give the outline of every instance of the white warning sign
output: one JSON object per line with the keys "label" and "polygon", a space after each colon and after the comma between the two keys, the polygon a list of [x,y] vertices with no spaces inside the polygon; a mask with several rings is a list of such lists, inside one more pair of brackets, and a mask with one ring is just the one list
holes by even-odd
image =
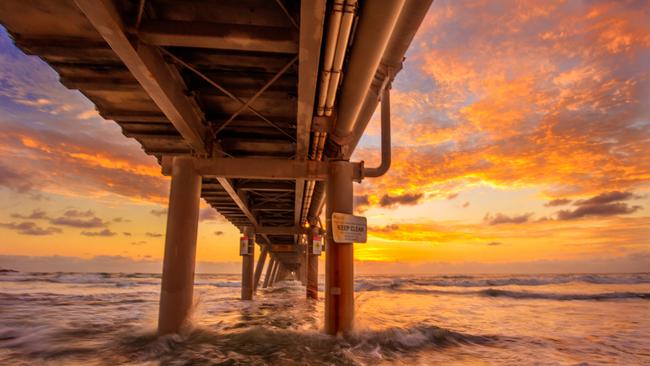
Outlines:
{"label": "white warning sign", "polygon": [[332,213],[331,221],[333,237],[334,241],[338,243],[365,243],[367,240],[367,219],[364,217],[341,213]]}
{"label": "white warning sign", "polygon": [[240,255],[249,255],[249,240],[248,236],[245,235],[240,238]]}
{"label": "white warning sign", "polygon": [[313,237],[312,246],[312,253],[315,255],[320,255],[322,251],[322,236],[317,234],[316,233]]}

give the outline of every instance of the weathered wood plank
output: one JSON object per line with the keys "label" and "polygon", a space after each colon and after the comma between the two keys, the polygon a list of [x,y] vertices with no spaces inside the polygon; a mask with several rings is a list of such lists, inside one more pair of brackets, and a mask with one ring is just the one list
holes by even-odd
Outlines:
{"label": "weathered wood plank", "polygon": [[139,31],[139,35],[143,40],[159,46],[173,46],[216,49],[223,49],[247,51],[258,51],[276,53],[287,53],[294,54],[298,52],[298,43],[294,32],[287,28],[244,25],[225,24],[191,21],[159,21],[151,20],[143,23]]}

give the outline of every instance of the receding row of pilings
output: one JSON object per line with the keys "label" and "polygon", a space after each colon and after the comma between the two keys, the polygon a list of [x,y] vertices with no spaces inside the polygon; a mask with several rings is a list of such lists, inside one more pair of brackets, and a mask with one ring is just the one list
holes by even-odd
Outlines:
{"label": "receding row of pilings", "polygon": [[254,267],[255,244],[255,232],[250,228],[245,228],[240,244],[240,254],[242,257],[242,277],[241,296],[242,300],[252,300],[259,285],[266,262],[267,257],[270,258],[268,265],[266,265],[266,273],[262,285],[263,289],[274,285],[276,281],[286,279],[291,272],[294,278],[306,286],[306,297],[309,299],[318,299],[318,258],[320,254],[320,250],[316,251],[314,245],[314,237],[320,238],[320,229],[316,228],[312,228],[308,236],[308,245],[298,247],[299,265],[297,269],[289,270],[270,250],[269,245],[261,245],[261,253],[255,266]]}
{"label": "receding row of pilings", "polygon": [[[201,187],[201,177],[195,169],[193,159],[188,156],[178,156],[171,159],[171,183],[161,286],[158,331],[160,335],[178,332],[188,319],[193,303],[193,289],[195,269],[196,249]],[[297,269],[287,267],[267,246],[272,244],[262,245],[257,267],[254,262],[255,246],[255,234],[253,228],[245,228],[240,247],[242,258],[242,275],[241,296],[242,300],[252,300],[259,284],[266,260],[270,257],[262,287],[268,287],[292,274],[305,285],[307,298],[318,299],[318,259],[320,252],[312,241],[320,235],[320,229],[312,227],[307,236],[308,241],[306,246],[299,246],[306,251],[299,254],[300,264]],[[353,292],[353,245],[330,240],[327,246],[325,296],[325,331],[330,334],[349,331],[352,326],[354,305]],[[352,186],[353,172],[352,167],[347,161],[335,162],[329,164],[328,185],[327,218],[331,217],[331,212],[352,213]],[[331,225],[328,225],[328,237],[332,238]]]}

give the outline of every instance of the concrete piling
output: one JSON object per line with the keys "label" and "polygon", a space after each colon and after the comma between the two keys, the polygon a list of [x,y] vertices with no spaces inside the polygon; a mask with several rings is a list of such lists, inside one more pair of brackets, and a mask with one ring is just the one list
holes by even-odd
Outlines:
{"label": "concrete piling", "polygon": [[172,165],[170,194],[168,212],[159,309],[158,332],[161,335],[177,332],[186,321],[190,313],[193,302],[193,290],[198,222],[201,187],[201,178],[194,169],[192,157],[173,157]]}
{"label": "concrete piling", "polygon": [[308,299],[318,299],[318,261],[319,255],[315,254],[314,247],[314,237],[318,234],[318,230],[316,227],[312,227],[308,235],[307,256],[307,272],[306,291],[306,295]]}
{"label": "concrete piling", "polygon": [[327,186],[327,207],[326,211],[327,223],[327,233],[325,295],[325,332],[332,335],[350,332],[353,326],[354,310],[354,286],[353,243],[338,243],[333,240],[331,217],[333,212],[348,214],[353,214],[353,167],[346,161],[332,161],[329,166]]}
{"label": "concrete piling", "polygon": [[242,270],[241,293],[241,300],[253,300],[254,286],[253,282],[254,278],[254,265],[255,235],[253,229],[248,227],[244,230],[245,240],[248,247],[246,253],[242,253]]}

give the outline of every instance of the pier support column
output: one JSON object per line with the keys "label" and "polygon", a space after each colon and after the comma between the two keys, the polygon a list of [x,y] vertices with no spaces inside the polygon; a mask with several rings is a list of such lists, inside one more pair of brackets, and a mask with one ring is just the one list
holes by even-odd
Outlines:
{"label": "pier support column", "polygon": [[271,269],[271,272],[268,286],[272,287],[275,281],[275,279],[278,263],[278,259],[274,257],[273,266]]}
{"label": "pier support column", "polygon": [[318,299],[318,259],[319,255],[314,253],[314,238],[318,233],[318,229],[313,226],[308,235],[307,254],[307,274],[306,295],[308,299]]}
{"label": "pier support column", "polygon": [[338,243],[333,241],[331,216],[333,212],[352,214],[353,210],[353,167],[346,161],[334,161],[329,163],[327,186],[327,208],[326,212],[327,232],[325,295],[325,332],[332,335],[350,332],[353,326],[354,310],[354,292],[353,243]]}
{"label": "pier support column", "polygon": [[308,269],[308,260],[309,262],[308,255],[308,249],[306,245],[302,254],[303,262],[301,266],[301,268],[302,284],[306,287],[307,283]]}
{"label": "pier support column", "polygon": [[270,258],[267,268],[263,284],[263,288],[267,288],[269,285],[273,267],[275,266],[275,258],[271,255]]}
{"label": "pier support column", "polygon": [[261,252],[260,256],[256,265],[254,277],[254,285],[253,287],[254,291],[257,289],[266,260],[268,251],[268,246],[264,245],[261,250]]}
{"label": "pier support column", "polygon": [[158,334],[162,335],[177,332],[186,321],[190,313],[193,302],[193,290],[197,234],[201,187],[201,177],[195,172],[192,157],[177,156],[173,158],[171,173],[171,184],[168,210],[164,256],[159,309]]}
{"label": "pier support column", "polygon": [[279,262],[277,258],[274,259],[274,264],[271,270],[269,285],[270,286],[272,287],[274,285],[277,274],[277,270],[279,265]]}
{"label": "pier support column", "polygon": [[[246,228],[243,233],[247,239],[247,243],[248,247],[246,251],[241,251],[242,261],[242,271],[241,294],[241,300],[253,300],[254,286],[253,282],[254,278],[254,261],[255,239],[255,235],[252,228]],[[240,245],[244,245],[241,242]],[[246,240],[242,238],[241,240]]]}
{"label": "pier support column", "polygon": [[282,280],[283,271],[283,267],[282,263],[279,263],[277,267],[277,268],[273,282],[274,282],[275,285],[277,282]]}
{"label": "pier support column", "polygon": [[274,280],[274,284],[275,283],[284,279],[286,275],[286,271],[283,264],[281,263],[279,263],[276,272]]}
{"label": "pier support column", "polygon": [[306,257],[304,249],[302,245],[301,244],[298,248],[299,252],[298,251],[299,261],[300,263],[298,269],[296,270],[296,274],[297,280],[301,282],[302,285],[306,286]]}

